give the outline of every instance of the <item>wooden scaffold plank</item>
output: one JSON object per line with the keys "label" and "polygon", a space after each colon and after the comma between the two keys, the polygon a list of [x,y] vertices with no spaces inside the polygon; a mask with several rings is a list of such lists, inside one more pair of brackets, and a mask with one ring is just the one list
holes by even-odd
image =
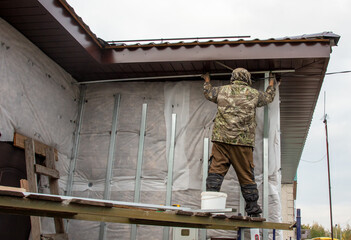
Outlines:
{"label": "wooden scaffold plank", "polygon": [[235,230],[239,228],[259,228],[272,229],[291,230],[292,223],[284,223],[262,222],[236,220],[226,216],[219,218],[213,217],[197,216],[193,214],[190,216],[177,214],[175,210],[159,211],[140,209],[123,208],[115,207],[96,206],[96,204],[91,204],[87,201],[83,204],[70,203],[73,199],[69,200],[62,197],[65,200],[62,202],[6,196],[0,196],[0,212],[16,214],[33,215],[39,216],[56,217],[58,216],[64,218],[81,220],[122,223],[131,224],[183,227],[212,229]]}

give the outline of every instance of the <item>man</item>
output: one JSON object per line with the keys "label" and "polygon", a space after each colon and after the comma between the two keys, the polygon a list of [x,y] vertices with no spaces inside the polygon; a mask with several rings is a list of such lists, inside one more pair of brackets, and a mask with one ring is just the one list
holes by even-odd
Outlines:
{"label": "man", "polygon": [[220,191],[223,180],[230,166],[233,166],[237,175],[241,188],[242,194],[246,202],[245,210],[249,216],[255,217],[259,217],[262,212],[260,207],[257,203],[259,196],[257,187],[254,176],[253,151],[255,139],[256,119],[255,121],[256,108],[269,104],[273,101],[275,94],[274,77],[270,73],[270,78],[269,85],[264,93],[251,87],[251,75],[245,68],[238,68],[233,70],[229,85],[217,87],[212,87],[209,74],[207,73],[201,76],[205,81],[203,88],[206,99],[217,104],[217,113],[214,122],[212,137],[213,146],[212,149],[211,161],[206,182],[206,191]]}

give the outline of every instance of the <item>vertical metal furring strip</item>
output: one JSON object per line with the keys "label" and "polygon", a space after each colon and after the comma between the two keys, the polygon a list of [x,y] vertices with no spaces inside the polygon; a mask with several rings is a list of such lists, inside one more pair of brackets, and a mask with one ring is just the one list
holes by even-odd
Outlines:
{"label": "vertical metal furring strip", "polygon": [[78,109],[78,115],[76,125],[76,129],[74,134],[74,138],[72,155],[70,163],[68,176],[67,185],[65,193],[66,196],[70,196],[72,193],[72,191],[74,176],[78,154],[79,149],[80,135],[83,117],[86,94],[86,85],[81,85],[80,89],[80,93]]}
{"label": "vertical metal furring strip", "polygon": [[[172,195],[173,175],[173,169],[174,157],[175,147],[176,127],[176,114],[174,113],[173,112],[172,116],[171,135],[169,152],[168,159],[168,170],[167,181],[166,200],[166,206],[170,206],[171,204]],[[168,240],[169,236],[169,227],[164,227],[163,234],[163,240]]]}
{"label": "vertical metal furring strip", "polygon": [[[140,129],[139,140],[138,155],[137,166],[135,183],[134,202],[139,204],[140,200],[141,178],[141,177],[143,158],[143,153],[145,136],[146,126],[147,105],[145,102],[142,107],[142,112]],[[135,240],[136,239],[137,229],[137,225],[133,224],[132,226],[131,235],[131,240]]]}
{"label": "vertical metal furring strip", "polygon": [[[209,159],[209,138],[204,138],[203,147],[203,170],[202,187],[202,191],[206,191],[206,180],[208,175]],[[200,229],[200,232],[201,240],[206,240],[207,230],[205,229]]]}
{"label": "vertical metal furring strip", "polygon": [[[111,187],[112,175],[114,159],[115,159],[115,148],[117,131],[118,113],[120,102],[120,94],[115,94],[114,97],[114,107],[113,114],[111,131],[109,149],[108,159],[106,171],[104,194],[103,199],[107,200],[110,199]],[[99,240],[103,240],[105,239],[106,231],[106,223],[101,221],[100,226]]]}
{"label": "vertical metal furring strip", "polygon": [[[263,144],[263,218],[269,219],[268,218],[268,183],[269,185],[268,179],[268,175],[269,147],[269,121],[268,110],[268,106],[264,106],[264,123]],[[268,87],[269,83],[269,72],[265,72],[264,90]],[[263,229],[263,240],[268,240],[268,229]]]}

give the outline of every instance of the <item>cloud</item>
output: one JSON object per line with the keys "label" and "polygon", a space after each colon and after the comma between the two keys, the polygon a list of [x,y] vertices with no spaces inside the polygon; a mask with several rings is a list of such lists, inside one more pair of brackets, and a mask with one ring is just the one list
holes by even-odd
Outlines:
{"label": "cloud", "polygon": [[[236,1],[222,0],[215,2],[208,0],[195,0],[191,1],[181,0],[176,2],[167,0],[133,1],[119,1],[107,0],[101,1],[85,0],[83,5],[81,0],[68,0],[77,12],[98,36],[106,40],[133,39],[179,37],[213,36],[228,35],[244,35],[251,34],[255,37],[263,38],[287,36],[342,29],[340,26],[347,27],[348,18],[342,17],[348,15],[346,9],[351,8],[350,4],[347,0],[339,1],[333,1],[333,8],[329,1],[307,1],[302,0],[292,1],[281,1],[277,0],[261,1]],[[312,10],[318,5],[318,13]],[[307,21],[313,17],[313,21]]]}

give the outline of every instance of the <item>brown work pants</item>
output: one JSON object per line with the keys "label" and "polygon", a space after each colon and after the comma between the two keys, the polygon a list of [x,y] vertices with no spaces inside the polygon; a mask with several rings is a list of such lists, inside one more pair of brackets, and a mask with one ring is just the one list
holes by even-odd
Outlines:
{"label": "brown work pants", "polygon": [[219,174],[224,177],[228,171],[231,164],[233,166],[237,175],[239,182],[241,186],[255,184],[254,172],[253,155],[253,148],[248,146],[233,145],[217,142],[213,142],[211,161],[208,172],[211,173]]}

